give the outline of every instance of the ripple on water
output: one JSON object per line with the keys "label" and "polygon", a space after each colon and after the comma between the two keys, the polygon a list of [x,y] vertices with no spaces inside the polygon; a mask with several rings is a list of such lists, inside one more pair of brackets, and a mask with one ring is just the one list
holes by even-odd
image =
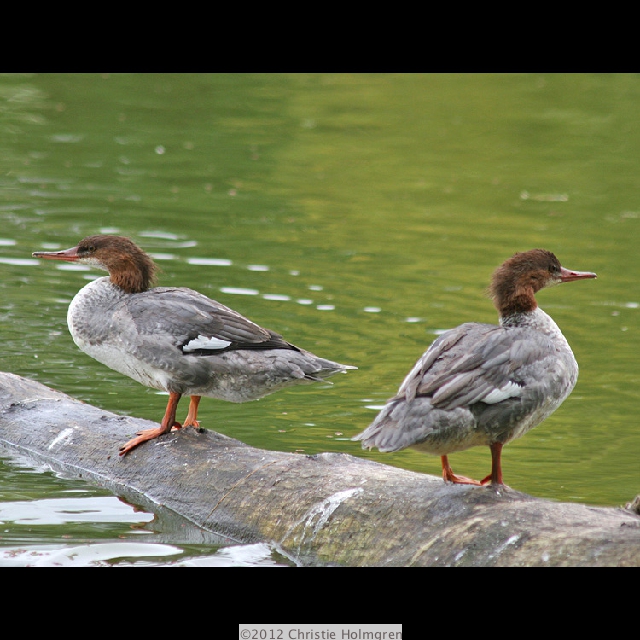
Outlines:
{"label": "ripple on water", "polygon": [[263,294],[263,298],[267,300],[286,301],[287,301],[291,300],[290,296],[289,296],[285,294]]}
{"label": "ripple on water", "polygon": [[31,266],[40,264],[40,261],[38,259],[22,258],[12,258],[0,257],[0,264],[4,264],[16,266]]}
{"label": "ripple on water", "polygon": [[85,265],[74,263],[69,264],[65,263],[61,264],[55,264],[56,269],[63,271],[88,271],[92,270],[92,267]]}
{"label": "ripple on water", "polygon": [[124,503],[114,496],[92,497],[83,497],[72,496],[66,497],[26,501],[0,502],[0,521],[17,525],[27,524],[31,526],[56,525],[62,525],[81,522],[113,522],[132,523],[149,522],[153,520],[153,514],[135,511],[132,506]]}
{"label": "ripple on water", "polygon": [[173,233],[159,230],[149,230],[145,231],[142,231],[137,234],[141,237],[155,238],[169,240],[179,240],[179,236]]}
{"label": "ripple on water", "polygon": [[210,258],[188,258],[187,261],[188,264],[202,266],[228,266],[232,265],[232,261],[228,259]]}
{"label": "ripple on water", "polygon": [[259,291],[255,289],[234,287],[221,287],[220,291],[227,294],[238,295],[258,295]]}
{"label": "ripple on water", "polygon": [[156,566],[247,567],[286,567],[291,565],[278,562],[273,556],[273,551],[267,544],[261,543],[249,545],[223,547],[211,554],[185,557],[185,551],[179,547],[160,543],[138,543],[126,541],[110,541],[57,548],[53,545],[39,545],[26,548],[22,547],[8,548],[0,552],[0,566],[110,566],[114,565],[125,566],[139,565]]}

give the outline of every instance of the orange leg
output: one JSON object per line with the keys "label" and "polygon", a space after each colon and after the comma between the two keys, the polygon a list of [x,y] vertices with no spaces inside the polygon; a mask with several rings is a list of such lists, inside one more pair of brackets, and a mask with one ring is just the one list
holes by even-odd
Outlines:
{"label": "orange leg", "polygon": [[137,437],[130,440],[125,445],[121,447],[119,455],[125,455],[143,442],[156,438],[170,431],[173,426],[180,426],[175,420],[178,403],[182,394],[170,392],[169,397],[164,417],[159,428],[149,429],[138,432]]}
{"label": "orange leg", "polygon": [[199,404],[201,397],[199,396],[190,396],[190,400],[188,412],[187,416],[182,426],[187,427],[192,426],[199,429],[200,424],[197,419],[197,413]]}
{"label": "orange leg", "polygon": [[481,485],[481,482],[462,476],[458,476],[454,474],[450,465],[448,461],[448,457],[445,455],[441,457],[443,473],[443,477],[446,482],[450,482],[458,484],[467,484],[479,486]]}
{"label": "orange leg", "polygon": [[480,484],[485,485],[490,484],[493,485],[504,485],[503,480],[501,466],[501,455],[503,444],[498,442],[491,445],[490,446],[492,458],[492,473],[482,480]]}

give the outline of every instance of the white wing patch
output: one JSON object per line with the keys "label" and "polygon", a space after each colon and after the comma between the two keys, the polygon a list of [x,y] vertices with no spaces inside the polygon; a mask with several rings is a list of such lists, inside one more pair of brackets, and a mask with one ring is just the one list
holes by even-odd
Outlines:
{"label": "white wing patch", "polygon": [[512,397],[517,397],[522,395],[522,387],[515,382],[509,381],[508,383],[499,388],[495,388],[481,400],[487,404],[495,404]]}
{"label": "white wing patch", "polygon": [[182,347],[183,352],[187,353],[202,349],[213,350],[223,349],[231,345],[230,341],[225,340],[214,337],[210,337],[199,334],[197,338],[190,341]]}

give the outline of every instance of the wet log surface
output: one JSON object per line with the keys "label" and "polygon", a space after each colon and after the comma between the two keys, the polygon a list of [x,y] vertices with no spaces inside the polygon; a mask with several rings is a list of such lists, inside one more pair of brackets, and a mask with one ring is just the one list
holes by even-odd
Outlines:
{"label": "wet log surface", "polygon": [[596,507],[538,499],[511,489],[445,485],[441,478],[410,472],[344,454],[326,453],[312,456],[257,449],[212,431],[198,432],[192,428],[168,434],[141,446],[125,457],[118,456],[118,447],[141,429],[158,426],[150,421],[116,415],[84,403],[28,379],[0,371],[0,444],[5,448],[48,465],[69,477],[80,477],[161,514],[175,513],[205,531],[242,543],[269,542],[300,565],[395,566],[640,566],[640,516],[629,509]]}

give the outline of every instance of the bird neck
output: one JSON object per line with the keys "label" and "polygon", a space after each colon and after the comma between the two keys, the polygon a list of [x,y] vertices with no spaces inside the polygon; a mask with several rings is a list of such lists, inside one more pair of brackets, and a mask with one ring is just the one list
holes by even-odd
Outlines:
{"label": "bird neck", "polygon": [[149,289],[153,281],[155,266],[152,260],[145,253],[140,256],[135,256],[123,258],[119,261],[117,267],[113,267],[109,269],[110,281],[126,293],[140,293]]}
{"label": "bird neck", "polygon": [[530,286],[526,287],[519,287],[515,286],[507,291],[500,291],[493,301],[501,318],[504,318],[521,314],[530,313],[536,310],[538,307],[533,290]]}

